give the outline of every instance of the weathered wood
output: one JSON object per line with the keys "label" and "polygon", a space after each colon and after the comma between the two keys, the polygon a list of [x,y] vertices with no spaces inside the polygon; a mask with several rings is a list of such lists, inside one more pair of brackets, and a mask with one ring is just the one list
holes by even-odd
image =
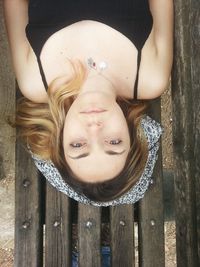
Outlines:
{"label": "weathered wood", "polygon": [[134,242],[134,218],[133,205],[120,205],[122,206],[118,206],[112,207],[110,209],[110,216],[111,234],[111,238],[112,260],[112,266],[117,267],[125,266],[128,267],[133,267],[135,266],[134,251],[135,253]]}
{"label": "weathered wood", "polygon": [[[153,267],[158,266],[160,267],[165,266],[164,240],[164,222],[163,199],[162,163],[161,154],[161,143],[158,158],[156,165],[154,169],[153,178],[153,183],[150,187],[146,193],[144,198],[140,201],[139,206],[139,221],[138,225],[139,233],[139,267]],[[151,101],[151,104],[149,113],[156,121],[160,121],[160,99],[155,99],[157,100]]]}
{"label": "weathered wood", "polygon": [[7,177],[13,177],[15,171],[14,167],[15,157],[15,130],[8,125],[7,121],[8,117],[13,118],[15,113],[15,78],[13,74],[9,50],[5,28],[3,18],[3,14],[2,1],[0,1],[0,179],[3,179]]}
{"label": "weathered wood", "polygon": [[195,168],[194,173],[195,181],[195,185],[194,185],[196,193],[196,206],[195,206],[197,218],[196,224],[197,230],[197,242],[198,256],[197,265],[200,266],[200,152],[200,96],[200,66],[199,62],[200,56],[200,18],[200,1],[193,1],[192,3],[191,26],[192,24],[191,31],[191,53],[192,51],[191,58],[191,64],[192,86],[192,90],[194,110],[194,121],[193,125],[194,137],[194,152]]}
{"label": "weathered wood", "polygon": [[199,139],[200,122],[199,117],[199,99],[200,95],[199,88],[199,79],[200,75],[199,64],[199,50],[200,36],[199,27],[200,5],[200,1],[191,1],[177,0],[175,3],[175,57],[173,69],[172,83],[173,111],[173,131],[174,153],[175,187],[175,196],[176,228],[177,250],[177,267],[193,267],[200,266],[200,262],[198,256],[198,236],[200,225],[197,225],[197,212],[199,221],[199,211],[197,211],[197,206],[199,207],[199,181],[200,177],[199,173],[199,148],[200,150]]}
{"label": "weathered wood", "polygon": [[79,254],[79,267],[101,267],[101,251],[100,247],[101,243],[101,208],[86,205],[80,204],[78,206],[78,232],[79,238],[78,236],[79,242],[78,246]]}
{"label": "weathered wood", "polygon": [[[175,5],[175,57],[172,81],[174,149],[174,156],[177,238],[177,267],[195,267],[200,266],[200,134],[200,95],[199,84],[200,70],[199,66],[200,34],[199,28],[200,20],[200,2],[196,1],[176,0]],[[15,233],[15,266],[43,266],[43,255],[42,240],[43,234],[41,212],[41,184],[31,158],[17,142],[16,153],[16,210]],[[139,205],[139,267],[147,267],[164,266],[164,245],[163,208],[161,158],[161,149],[154,173],[154,182]],[[46,246],[45,266],[71,266],[70,203],[66,196],[47,184],[46,209]],[[133,211],[132,206],[111,207],[111,232],[112,266],[134,266],[134,258]],[[96,267],[101,266],[100,240],[101,218],[101,209],[79,204],[79,266]],[[5,153],[8,141],[1,141],[3,137],[10,135],[7,130],[3,132],[5,117],[13,113],[14,109],[14,76],[10,75],[10,64],[7,65],[7,42],[1,42],[0,83],[0,151],[9,158],[10,152]],[[153,111],[153,118],[160,120],[159,100]],[[4,161],[0,169],[3,178],[5,172],[5,166]],[[0,30],[1,36],[5,36],[2,20]],[[0,10],[2,10],[2,2],[0,2]],[[0,162],[2,157],[0,154]]]}
{"label": "weathered wood", "polygon": [[53,187],[48,183],[46,185],[46,203],[45,236],[45,266],[52,267],[58,266],[67,267],[71,266],[71,228],[70,201],[68,197]]}
{"label": "weathered wood", "polygon": [[174,194],[174,175],[173,170],[165,169],[164,168],[163,175],[163,186],[164,208],[164,220],[167,221],[174,221],[175,219],[174,207],[175,203]]}
{"label": "weathered wood", "polygon": [[40,182],[37,171],[29,155],[17,141],[16,150],[16,167],[15,190],[15,251],[14,266],[19,267],[26,267],[28,266],[33,267],[38,266],[42,266],[43,258],[43,251],[42,246],[43,242],[43,230],[41,218],[41,205]]}

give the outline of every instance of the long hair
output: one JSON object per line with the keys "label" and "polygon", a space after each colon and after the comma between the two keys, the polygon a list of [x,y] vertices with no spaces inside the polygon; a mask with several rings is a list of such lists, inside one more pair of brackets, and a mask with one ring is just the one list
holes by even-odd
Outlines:
{"label": "long hair", "polygon": [[63,179],[67,183],[77,192],[84,195],[90,199],[96,201],[109,201],[118,198],[130,189],[139,179],[144,169],[147,158],[148,152],[147,140],[140,124],[141,119],[146,111],[147,105],[145,101],[134,101],[120,98],[116,99],[123,112],[126,119],[129,131],[131,145],[124,168],[117,176],[103,182],[84,182],[79,180],[73,173],[65,160],[63,144],[63,131],[65,119],[67,113],[76,96],[78,95],[80,88],[84,81],[86,76],[86,71],[84,66],[79,62],[72,63],[73,71],[73,76],[68,80],[64,82],[61,86],[57,86],[60,78],[58,78],[51,83],[48,89],[48,103],[35,103],[23,97],[18,101],[15,125],[19,128],[19,135],[34,154],[38,155],[43,159],[50,159],[59,171]]}

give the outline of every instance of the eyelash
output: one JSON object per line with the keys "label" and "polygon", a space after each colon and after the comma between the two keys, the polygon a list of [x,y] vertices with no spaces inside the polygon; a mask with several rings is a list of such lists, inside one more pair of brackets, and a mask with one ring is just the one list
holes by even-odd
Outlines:
{"label": "eyelash", "polygon": [[[123,140],[118,139],[114,140],[106,141],[107,144],[112,145],[118,145],[123,142],[121,141]],[[82,143],[79,142],[75,143],[71,143],[70,145],[71,147],[77,149],[75,148],[80,148],[86,145],[86,143]]]}
{"label": "eyelash", "polygon": [[82,143],[78,142],[76,143],[71,143],[70,145],[71,147],[76,149],[77,148],[83,147],[86,143]]}
{"label": "eyelash", "polygon": [[[117,139],[115,140],[111,140],[108,142],[106,140],[106,143],[108,143],[111,145],[118,145],[123,142],[121,141],[123,140]],[[113,142],[115,143],[112,143]]]}

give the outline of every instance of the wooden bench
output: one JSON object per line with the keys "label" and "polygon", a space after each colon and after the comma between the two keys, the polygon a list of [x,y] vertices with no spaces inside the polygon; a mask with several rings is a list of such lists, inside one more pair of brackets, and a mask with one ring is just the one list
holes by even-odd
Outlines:
{"label": "wooden bench", "polygon": [[[112,266],[134,266],[135,251],[134,246],[134,230],[135,222],[134,209],[133,205],[125,205],[107,208],[99,208],[78,203],[76,209],[74,204],[68,197],[58,191],[46,182],[44,178],[40,177],[30,157],[19,143],[17,143],[16,152],[16,216],[15,239],[15,262],[16,266],[43,266],[43,260],[46,266],[71,266],[72,256],[72,239],[73,213],[77,218],[78,240],[78,250],[79,266],[98,267],[102,266],[101,252],[102,212],[107,213],[107,223],[109,223],[110,235],[109,243],[111,250],[111,258]],[[150,188],[144,199],[139,203],[137,220],[139,240],[140,261],[145,266],[164,266],[164,224],[163,209],[162,176],[161,149],[154,173],[154,184]],[[158,120],[160,117],[160,99],[152,102],[152,116]],[[45,224],[45,236],[43,232]]]}
{"label": "wooden bench", "polygon": [[[144,198],[136,205],[126,205],[107,208],[98,208],[75,203],[47,183],[38,173],[30,157],[18,142],[16,148],[16,195],[15,212],[16,216],[15,227],[15,267],[43,266],[50,267],[71,266],[72,258],[72,229],[77,224],[79,267],[96,267],[101,266],[102,229],[105,217],[109,228],[109,243],[111,251],[111,267],[124,267],[135,266],[135,248],[134,231],[138,233],[139,267],[165,267],[164,232],[164,216],[162,158],[160,148],[159,157],[154,172],[154,183],[147,192]],[[200,90],[199,85],[200,69],[199,65],[200,45],[200,33],[199,29],[200,19],[200,1],[175,0],[175,56],[172,79],[174,161],[176,234],[177,240],[177,267],[200,267],[200,133]],[[2,124],[3,117],[9,114],[14,102],[10,101],[9,109],[5,100],[13,97],[13,83],[8,76],[7,63],[4,47],[1,56],[1,72],[4,78],[0,80],[1,92],[0,96],[3,109],[1,120]],[[150,115],[157,120],[160,121],[160,100],[154,100],[152,104]],[[8,92],[3,88],[9,88]],[[2,3],[0,7],[2,13]]]}
{"label": "wooden bench", "polygon": [[[72,237],[73,213],[76,213],[78,229],[78,250],[79,266],[96,267],[101,266],[101,239],[102,217],[103,209],[109,216],[110,242],[112,266],[134,266],[135,251],[134,246],[134,238],[135,218],[133,205],[124,205],[107,208],[99,208],[78,203],[76,210],[71,208],[75,206],[70,199],[62,193],[59,192],[38,175],[37,171],[32,162],[29,155],[27,155],[21,145],[17,143],[16,152],[16,216],[15,239],[15,265],[20,267],[35,266],[43,266],[43,260],[48,267],[71,266],[72,250]],[[161,149],[154,173],[154,183],[147,192],[145,198],[139,203],[137,220],[139,241],[139,257],[141,266],[164,266],[164,225],[163,204],[162,181],[162,172]],[[152,114],[158,121],[160,116],[160,100],[154,100],[153,105]],[[45,235],[42,233],[45,225]]]}

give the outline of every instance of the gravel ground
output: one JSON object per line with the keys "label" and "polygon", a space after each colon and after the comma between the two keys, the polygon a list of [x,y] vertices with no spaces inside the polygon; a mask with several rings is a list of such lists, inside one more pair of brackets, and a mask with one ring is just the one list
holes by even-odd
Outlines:
{"label": "gravel ground", "polygon": [[[0,267],[9,267],[13,266],[13,259],[14,237],[14,177],[9,175],[0,181],[0,226],[1,224],[0,233]],[[172,142],[172,127],[171,102],[171,97],[170,90],[166,90],[161,99],[162,115],[162,124],[165,129],[162,139],[163,164],[163,168],[169,169],[173,169]],[[171,222],[165,222],[165,247],[166,263],[166,267],[176,267],[176,254],[175,247],[176,249],[175,232],[175,224],[172,220]],[[136,254],[137,252],[137,246],[136,248]]]}
{"label": "gravel ground", "polygon": [[171,92],[170,87],[169,89],[165,91],[161,98],[161,120],[162,124],[164,127],[164,133],[162,137],[162,146],[163,164],[163,168],[169,169],[173,169],[173,156],[172,137],[172,125],[173,121],[172,116],[172,109],[171,96]]}
{"label": "gravel ground", "polygon": [[165,222],[165,262],[166,266],[164,267],[176,267],[176,247],[175,230],[175,222]]}
{"label": "gravel ground", "polygon": [[14,181],[13,177],[7,177],[7,178],[0,181],[0,267],[9,267],[13,266],[14,250]]}
{"label": "gravel ground", "polygon": [[[163,168],[165,169],[169,169],[173,170],[173,156],[172,135],[172,125],[173,121],[172,116],[172,110],[171,105],[172,107],[171,98],[171,90],[169,89],[165,91],[166,92],[162,95],[161,102],[161,120],[163,125],[165,129],[165,131],[162,138],[162,144],[163,164]],[[166,267],[176,267],[176,241],[175,234],[176,228],[174,220],[169,222],[165,222],[165,261]]]}

